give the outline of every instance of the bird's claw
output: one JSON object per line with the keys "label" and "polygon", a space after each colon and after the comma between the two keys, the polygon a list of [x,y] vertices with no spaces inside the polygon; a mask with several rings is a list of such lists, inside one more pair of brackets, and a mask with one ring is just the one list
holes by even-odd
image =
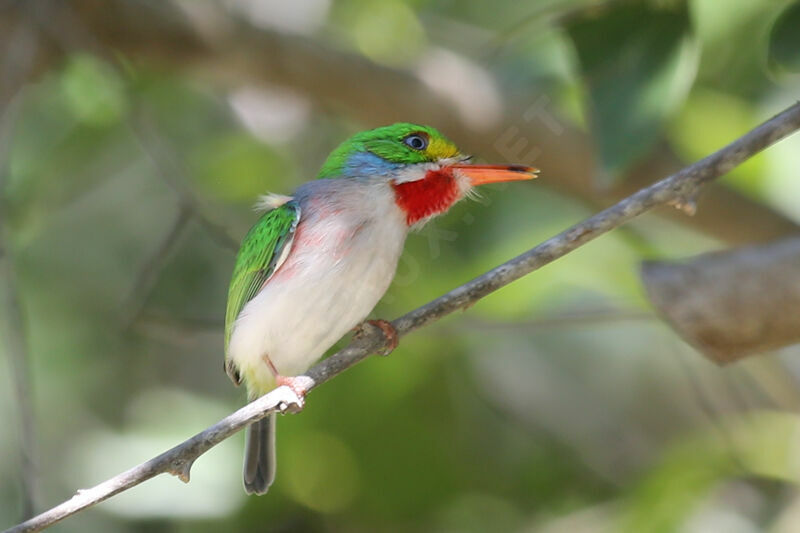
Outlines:
{"label": "bird's claw", "polygon": [[304,405],[304,401],[298,398],[299,402],[293,400],[289,402],[285,401],[280,402],[277,407],[279,414],[294,414],[298,413],[303,410]]}
{"label": "bird's claw", "polygon": [[293,397],[280,402],[277,407],[282,414],[300,412],[304,407],[304,399],[313,382],[308,376],[283,376],[277,375],[276,382],[278,386],[286,387],[293,393]]}
{"label": "bird's claw", "polygon": [[[395,327],[388,321],[381,319],[376,319],[374,320],[367,320],[365,322],[381,330],[384,336],[386,343],[386,348],[379,353],[384,356],[388,355],[399,345],[399,335]],[[363,323],[356,328],[354,336],[355,339],[359,339],[363,337],[365,332]]]}

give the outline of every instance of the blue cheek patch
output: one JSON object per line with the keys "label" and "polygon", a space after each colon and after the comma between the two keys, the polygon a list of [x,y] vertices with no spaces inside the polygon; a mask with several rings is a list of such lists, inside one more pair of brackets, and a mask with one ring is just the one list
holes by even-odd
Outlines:
{"label": "blue cheek patch", "polygon": [[403,165],[390,162],[370,152],[357,152],[350,156],[346,161],[343,167],[343,174],[346,176],[376,176],[387,175],[395,171]]}

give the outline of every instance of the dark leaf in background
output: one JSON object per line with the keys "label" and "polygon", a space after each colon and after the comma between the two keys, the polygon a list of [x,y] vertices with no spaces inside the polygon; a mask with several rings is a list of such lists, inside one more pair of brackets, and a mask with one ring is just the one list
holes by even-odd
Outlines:
{"label": "dark leaf in background", "polygon": [[770,64],[792,72],[800,72],[800,2],[794,2],[785,9],[776,20],[770,32],[768,54]]}
{"label": "dark leaf in background", "polygon": [[588,95],[586,103],[587,115],[598,150],[602,166],[601,185],[607,185],[636,160],[646,154],[660,136],[663,119],[682,102],[695,77],[696,57],[686,5],[667,10],[644,4],[622,6],[600,12],[589,12],[567,24],[567,30],[573,42]]}

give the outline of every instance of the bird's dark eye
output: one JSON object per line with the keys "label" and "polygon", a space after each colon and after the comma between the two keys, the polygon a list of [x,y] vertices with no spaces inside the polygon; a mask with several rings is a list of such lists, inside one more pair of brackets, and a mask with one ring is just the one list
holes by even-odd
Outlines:
{"label": "bird's dark eye", "polygon": [[427,147],[428,143],[427,137],[420,134],[411,134],[403,138],[403,143],[415,150],[419,151],[423,150]]}

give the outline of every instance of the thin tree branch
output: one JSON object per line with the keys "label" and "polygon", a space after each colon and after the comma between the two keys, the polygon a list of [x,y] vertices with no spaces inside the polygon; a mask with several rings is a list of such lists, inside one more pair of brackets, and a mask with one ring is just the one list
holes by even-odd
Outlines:
{"label": "thin tree branch", "polygon": [[[494,291],[547,264],[552,262],[591,240],[660,205],[674,204],[681,205],[691,200],[701,186],[729,171],[753,155],[800,128],[800,104],[795,104],[717,152],[650,186],[555,236],[541,244],[434,300],[392,321],[399,335],[404,336],[457,310],[467,308]],[[191,465],[201,455],[220,442],[272,412],[284,411],[297,401],[289,387],[279,387],[230,415],[211,427],[156,457],[90,489],[80,491],[69,500],[27,521],[8,529],[6,533],[38,531],[162,473],[171,473],[188,482]],[[364,334],[340,351],[311,368],[305,375],[305,392],[310,391],[369,356],[386,349],[389,343],[377,327],[366,324]]]}

